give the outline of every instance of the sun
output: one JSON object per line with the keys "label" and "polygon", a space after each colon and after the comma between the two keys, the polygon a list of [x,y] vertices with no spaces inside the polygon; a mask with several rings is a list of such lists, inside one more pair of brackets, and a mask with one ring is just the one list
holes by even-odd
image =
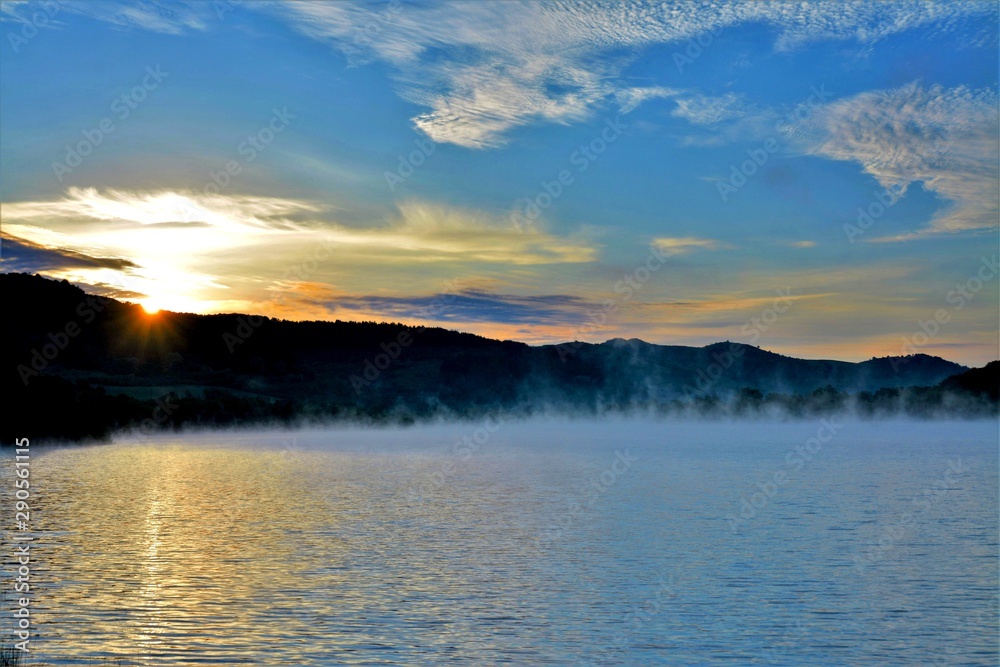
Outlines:
{"label": "sun", "polygon": [[141,306],[145,312],[149,315],[154,315],[158,313],[161,309],[155,302],[149,301],[145,301],[140,303]]}

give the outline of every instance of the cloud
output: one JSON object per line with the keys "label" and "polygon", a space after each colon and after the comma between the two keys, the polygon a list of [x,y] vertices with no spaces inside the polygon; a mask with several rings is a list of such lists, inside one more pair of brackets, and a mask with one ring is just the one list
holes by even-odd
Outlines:
{"label": "cloud", "polygon": [[669,255],[679,255],[688,253],[694,250],[716,250],[728,247],[718,241],[711,239],[705,239],[693,237],[661,237],[653,240],[652,245]]}
{"label": "cloud", "polygon": [[171,310],[197,311],[205,306],[201,301],[210,292],[226,289],[227,277],[218,269],[227,257],[271,247],[294,236],[307,245],[315,243],[314,232],[307,219],[320,214],[320,208],[305,202],[267,197],[212,195],[174,191],[129,191],[70,188],[61,199],[47,201],[5,202],[0,212],[4,230],[31,244],[92,257],[108,256],[129,258],[128,271],[121,267],[74,262],[55,267],[36,268],[53,277],[91,285],[113,284],[133,292],[157,296]]}
{"label": "cloud", "polygon": [[536,226],[519,231],[505,219],[469,210],[415,201],[401,203],[394,218],[366,227],[350,227],[336,222],[324,208],[308,202],[268,197],[209,195],[180,191],[133,192],[71,188],[61,200],[5,203],[1,212],[5,227],[31,242],[52,246],[75,244],[74,250],[113,247],[132,257],[179,259],[247,246],[321,240],[350,252],[384,257],[408,254],[421,257],[421,261],[454,260],[518,265],[587,262],[594,260],[596,250],[583,240],[554,236]]}
{"label": "cloud", "polygon": [[57,200],[4,203],[0,213],[5,233],[15,236],[17,269],[44,272],[53,277],[92,285],[111,284],[134,293],[145,294],[169,310],[200,312],[217,310],[247,300],[243,295],[259,294],[262,286],[280,282],[287,273],[318,255],[325,257],[323,270],[313,278],[336,282],[356,282],[373,273],[400,276],[428,275],[436,271],[455,273],[486,267],[518,270],[522,267],[590,263],[596,260],[596,248],[584,238],[556,236],[537,226],[518,231],[507,219],[475,211],[416,201],[402,203],[390,218],[352,227],[338,222],[330,209],[310,202],[289,199],[235,195],[207,195],[186,191],[124,191],[73,188]]}
{"label": "cloud", "polygon": [[328,302],[328,307],[338,311],[351,311],[377,315],[382,319],[427,322],[471,322],[505,324],[519,324],[574,325],[584,322],[587,310],[598,310],[597,306],[579,297],[561,294],[530,296],[494,293],[471,289],[428,296],[406,297],[389,297],[377,295],[357,296],[342,296]]}
{"label": "cloud", "polygon": [[998,100],[996,90],[975,90],[963,86],[947,89],[939,85],[925,88],[918,81],[895,89],[865,93],[831,103],[818,111],[804,133],[809,153],[833,159],[856,162],[883,187],[903,194],[911,184],[919,183],[946,203],[925,228],[909,234],[871,240],[904,240],[935,233],[982,230],[996,227],[1000,210],[998,206]]}
{"label": "cloud", "polygon": [[[947,29],[962,18],[993,15],[989,3],[853,3],[831,2],[799,3],[705,3],[693,1],[669,3],[606,2],[548,3],[529,2],[399,3],[377,6],[349,3],[294,2],[281,5],[276,12],[308,37],[322,41],[344,52],[355,65],[376,60],[390,65],[404,98],[428,109],[413,118],[414,125],[435,141],[482,149],[504,145],[511,130],[533,122],[566,123],[588,119],[614,99],[625,113],[645,100],[670,95],[669,89],[655,87],[635,88],[620,76],[626,65],[646,46],[683,42],[704,33],[750,23],[764,23],[777,28],[776,49],[788,50],[816,40],[855,40],[866,45],[896,33],[918,27]],[[693,109],[690,116],[703,118],[707,109]]]}
{"label": "cloud", "polygon": [[210,195],[172,190],[138,191],[103,190],[73,187],[68,189],[64,197],[56,201],[6,202],[0,214],[7,223],[32,224],[37,221],[66,222],[78,229],[81,225],[106,229],[112,227],[122,230],[129,228],[166,229],[218,229],[243,232],[277,230],[292,230],[302,228],[295,222],[320,211],[317,206],[304,202],[270,197],[239,195]]}
{"label": "cloud", "polygon": [[503,218],[496,218],[473,211],[420,202],[407,202],[400,205],[398,217],[388,226],[365,231],[355,230],[343,232],[354,236],[360,241],[380,246],[416,252],[427,258],[448,258],[469,261],[502,263],[518,265],[592,262],[596,256],[596,250],[584,240],[554,236],[536,227],[519,230]]}
{"label": "cloud", "polygon": [[619,110],[621,114],[625,114],[629,113],[646,101],[652,99],[675,97],[683,91],[675,89],[659,86],[653,86],[649,87],[640,87],[626,88],[615,93],[615,99],[620,106]]}
{"label": "cloud", "polygon": [[[110,0],[4,0],[0,13],[5,21],[30,22],[40,11],[52,20],[47,23],[48,27],[62,24],[60,13],[81,15],[110,24],[120,29],[137,29],[168,34],[181,34],[187,31],[205,29],[210,21],[218,19],[213,3],[185,1],[169,3],[150,0],[132,1]],[[52,11],[53,6],[57,7],[57,11]]]}
{"label": "cloud", "polygon": [[[851,40],[867,45],[906,30],[948,31],[964,20],[980,29],[983,41],[995,40],[995,7],[987,2],[914,3],[910,2],[706,2],[686,0],[668,3],[636,2],[543,2],[511,0],[504,2],[321,2],[304,0],[293,2],[245,2],[231,7],[279,17],[308,38],[326,43],[344,53],[352,64],[386,63],[397,82],[401,97],[425,108],[412,119],[414,126],[437,142],[482,149],[505,145],[513,129],[532,123],[570,123],[588,119],[614,101],[626,114],[644,101],[672,94],[666,87],[635,87],[620,75],[644,47],[683,43],[698,36],[748,24],[763,24],[776,29],[775,49],[790,50],[818,40]],[[138,29],[170,34],[210,30],[222,20],[215,3],[186,0],[173,3],[91,0],[59,4],[67,14],[81,14],[123,29]],[[38,1],[4,4],[4,19],[25,21],[44,4]],[[684,112],[700,119],[705,109]]]}
{"label": "cloud", "polygon": [[747,116],[746,103],[740,95],[728,93],[721,96],[706,96],[697,94],[677,100],[677,106],[672,115],[682,118],[693,124],[700,125],[710,125]]}
{"label": "cloud", "polygon": [[260,254],[294,238],[308,249],[316,243],[314,217],[322,214],[320,208],[309,203],[287,199],[233,195],[210,195],[172,190],[144,191],[100,190],[93,188],[71,188],[59,199],[43,201],[5,202],[0,210],[4,230],[29,244],[92,257],[127,257],[129,265],[114,266],[107,263],[64,262],[56,266],[41,264],[35,269],[55,278],[94,286],[109,285],[129,293],[147,295],[163,307],[175,311],[201,312],[210,310],[233,278],[223,267],[233,257],[256,256],[259,271],[269,263]]}
{"label": "cloud", "polygon": [[102,268],[122,271],[137,268],[136,264],[129,259],[118,257],[98,257],[71,250],[46,246],[12,236],[4,233],[1,237],[4,256],[0,260],[0,265],[6,271],[26,272],[55,271],[67,268]]}

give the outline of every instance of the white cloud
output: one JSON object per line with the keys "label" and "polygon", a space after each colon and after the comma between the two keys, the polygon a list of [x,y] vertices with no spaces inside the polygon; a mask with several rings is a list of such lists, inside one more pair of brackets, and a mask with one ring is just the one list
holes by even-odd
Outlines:
{"label": "white cloud", "polygon": [[[675,91],[661,86],[635,87],[619,76],[638,49],[657,44],[681,43],[704,33],[747,23],[766,23],[779,29],[775,48],[791,49],[816,40],[855,40],[866,45],[908,29],[931,26],[948,31],[962,17],[994,15],[996,9],[987,2],[914,3],[908,2],[735,2],[705,3],[692,0],[666,3],[606,2],[510,2],[384,3],[332,2],[242,3],[237,8],[271,13],[289,21],[304,34],[342,50],[356,64],[379,60],[393,67],[403,97],[428,109],[412,119],[416,127],[434,140],[474,148],[503,146],[511,129],[533,122],[569,123],[589,118],[612,98],[625,114],[650,98],[674,96]],[[140,29],[173,34],[207,29],[221,20],[213,3],[185,0],[174,3],[91,0],[60,3],[61,11],[85,15],[125,29]],[[682,99],[675,115],[703,124],[734,118],[735,107],[724,97]],[[42,6],[38,1],[4,3],[5,20],[22,20]]]}
{"label": "white cloud", "polygon": [[[344,52],[354,65],[377,60],[391,66],[403,97],[427,109],[413,118],[415,126],[434,140],[478,149],[503,145],[512,129],[535,122],[568,123],[589,118],[612,100],[630,111],[644,100],[671,95],[668,89],[655,86],[637,87],[620,77],[623,68],[645,46],[675,43],[679,47],[696,36],[747,23],[764,23],[777,29],[775,48],[785,51],[816,40],[854,40],[866,45],[915,27],[949,30],[962,18],[995,15],[995,5],[987,2],[844,2],[837,0],[810,2],[702,2],[695,0],[668,2],[538,2],[534,1],[402,3],[321,2],[307,0],[292,2],[247,2],[221,6],[230,10],[259,11],[283,18],[309,38],[323,41]],[[89,0],[60,3],[61,11],[86,15],[124,29],[139,29],[175,34],[220,26],[219,3],[181,0],[170,4],[150,1]],[[42,4],[34,1],[4,4],[4,19],[23,20]],[[986,20],[982,26],[987,40],[990,26]]]}
{"label": "white cloud", "polygon": [[653,86],[649,87],[640,87],[626,88],[619,91],[615,94],[615,98],[620,106],[620,113],[625,114],[629,113],[646,101],[651,99],[664,98],[670,98],[679,95],[682,91],[666,87],[658,86]]}
{"label": "white cloud", "polygon": [[199,223],[229,231],[251,232],[272,229],[295,229],[294,219],[320,210],[316,207],[307,203],[273,197],[210,195],[170,191],[137,192],[74,187],[68,189],[64,198],[53,201],[21,202],[5,203],[0,214],[6,223],[41,221],[70,224],[76,226],[96,223],[101,229],[107,229],[109,221],[120,227],[182,225],[188,223]]}
{"label": "white cloud", "polygon": [[[620,78],[621,71],[640,48],[656,44],[679,43],[706,32],[752,22],[771,24],[780,30],[775,47],[787,50],[818,39],[851,39],[868,44],[901,31],[937,23],[945,29],[958,17],[994,12],[988,3],[962,2],[947,3],[835,2],[796,3],[733,2],[707,4],[693,1],[666,3],[604,2],[466,2],[372,5],[345,3],[296,2],[281,5],[280,13],[309,37],[329,42],[356,62],[379,60],[393,67],[404,98],[428,108],[413,119],[416,127],[435,140],[477,149],[503,145],[512,129],[533,122],[569,123],[592,117],[610,98],[629,111],[646,99],[670,94],[660,87],[637,88]],[[694,117],[705,108],[685,112]]]}
{"label": "white cloud", "polygon": [[709,125],[740,118],[747,116],[747,105],[742,96],[732,93],[728,93],[721,96],[707,96],[695,94],[677,100],[677,106],[672,115],[683,118],[693,124],[700,125]]}
{"label": "white cloud", "polygon": [[148,0],[137,2],[118,0],[5,0],[0,7],[0,14],[5,21],[28,22],[36,23],[39,14],[47,16],[46,27],[63,24],[60,14],[76,14],[99,20],[124,29],[138,29],[169,34],[180,34],[189,30],[204,30],[212,20],[218,20],[214,3],[183,0],[170,3]]}
{"label": "white cloud", "polygon": [[[831,103],[818,111],[807,127],[803,140],[807,142],[811,153],[834,159],[857,162],[884,187],[905,191],[910,185],[918,182],[947,203],[920,234],[988,229],[998,224],[998,106],[996,90],[973,90],[963,86],[948,89],[938,86],[926,88],[915,82],[896,89],[865,93]],[[872,240],[903,240],[914,236],[909,235]]]}

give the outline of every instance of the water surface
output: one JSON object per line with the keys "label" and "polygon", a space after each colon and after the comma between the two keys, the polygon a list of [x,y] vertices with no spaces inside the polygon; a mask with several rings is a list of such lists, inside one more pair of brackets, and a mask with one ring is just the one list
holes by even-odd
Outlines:
{"label": "water surface", "polygon": [[[93,664],[95,658],[127,655],[137,665],[623,665],[800,664],[997,665],[998,447],[996,423],[845,424],[679,424],[638,421],[483,423],[390,430],[338,429],[284,433],[189,434],[89,447],[32,450],[35,607],[34,660],[43,665]],[[4,462],[3,493],[10,508],[10,464]]]}

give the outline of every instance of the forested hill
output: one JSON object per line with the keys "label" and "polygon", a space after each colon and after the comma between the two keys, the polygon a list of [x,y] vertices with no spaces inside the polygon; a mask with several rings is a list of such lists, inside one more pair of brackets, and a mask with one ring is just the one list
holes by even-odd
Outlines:
{"label": "forested hill", "polygon": [[[243,315],[146,314],[139,306],[91,295],[68,283],[25,274],[0,274],[5,310],[3,333],[3,385],[10,409],[4,420],[5,436],[19,429],[75,438],[149,421],[158,399],[169,400],[169,416],[161,404],[154,421],[157,428],[303,419],[346,419],[407,421],[438,416],[474,416],[499,409],[513,413],[652,410],[668,414],[749,414],[777,407],[793,414],[809,414],[861,401],[872,414],[913,411],[936,416],[967,416],[992,411],[997,398],[977,385],[998,375],[992,364],[972,386],[953,378],[969,368],[928,355],[874,359],[860,363],[798,359],[737,343],[723,342],[703,347],[665,346],[618,338],[601,344],[569,343],[536,347],[442,329],[369,322],[293,322]],[[914,387],[934,387],[937,393],[913,404]]]}

